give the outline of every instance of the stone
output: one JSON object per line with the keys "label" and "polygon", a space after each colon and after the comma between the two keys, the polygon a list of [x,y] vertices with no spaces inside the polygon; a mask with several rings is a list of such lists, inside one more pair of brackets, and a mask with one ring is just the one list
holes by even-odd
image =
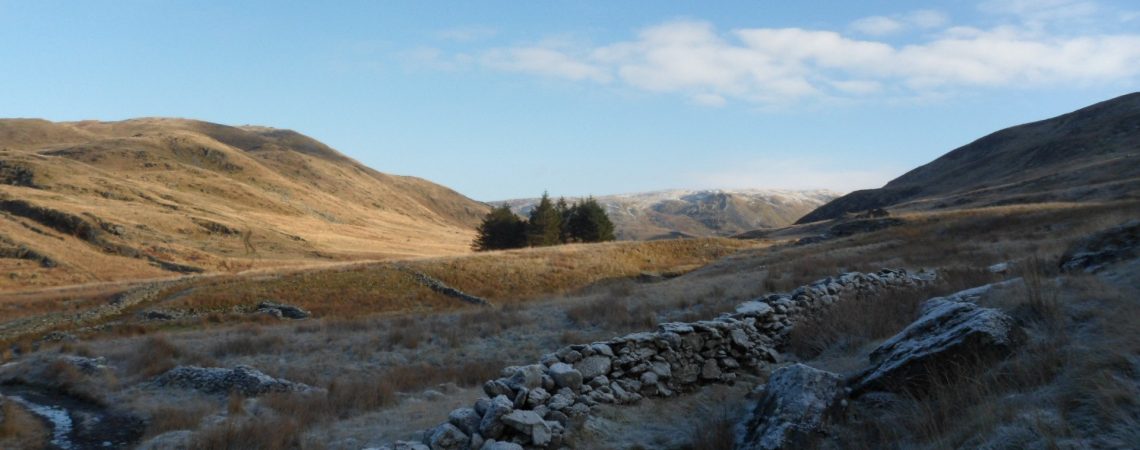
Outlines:
{"label": "stone", "polygon": [[671,323],[665,323],[658,326],[659,331],[664,332],[669,332],[681,334],[690,333],[694,331],[693,327],[689,325],[684,323],[673,322]]}
{"label": "stone", "polygon": [[643,373],[640,377],[639,380],[643,386],[649,386],[658,384],[659,379],[658,375],[652,371]]}
{"label": "stone", "polygon": [[614,357],[615,355],[610,346],[606,344],[600,343],[590,344],[590,349],[596,354],[610,357]]}
{"label": "stone", "polygon": [[310,386],[272,377],[248,366],[237,366],[232,369],[218,368],[206,368],[194,366],[178,366],[157,377],[154,382],[159,385],[193,389],[211,394],[227,394],[231,392],[237,392],[246,396],[255,396],[261,394],[273,392],[307,392],[315,389]]}
{"label": "stone", "polygon": [[531,407],[544,404],[551,396],[545,389],[539,387],[529,391],[525,404]]}
{"label": "stone", "polygon": [[700,372],[700,378],[704,380],[717,380],[721,375],[721,371],[715,359],[708,359],[703,365]]}
{"label": "stone", "polygon": [[587,357],[573,366],[580,372],[583,380],[589,380],[597,376],[607,374],[611,369],[612,361],[609,357],[601,355]]}
{"label": "stone", "polygon": [[487,440],[479,450],[523,450],[523,447],[521,445],[511,442],[501,441]]}
{"label": "stone", "polygon": [[558,411],[568,408],[573,404],[575,400],[573,397],[561,393],[551,396],[546,403],[550,409]]}
{"label": "stone", "polygon": [[482,419],[481,415],[474,408],[458,408],[450,412],[448,417],[448,421],[459,429],[464,433],[468,435],[472,435],[479,432],[479,426]]}
{"label": "stone", "polygon": [[521,388],[532,389],[541,387],[542,381],[542,377],[545,372],[545,366],[538,364],[517,367],[511,377],[504,383],[513,390],[517,390]]}
{"label": "stone", "polygon": [[500,395],[491,400],[491,402],[481,420],[479,427],[479,432],[484,438],[493,439],[497,439],[502,435],[505,426],[501,420],[503,416],[513,411],[513,402],[504,395]]}
{"label": "stone", "polygon": [[309,312],[301,308],[295,306],[269,301],[263,301],[257,304],[257,312],[278,311],[282,317],[293,319],[304,319],[312,316]]}
{"label": "stone", "polygon": [[549,367],[549,375],[558,387],[562,387],[569,388],[575,391],[580,390],[583,382],[583,374],[570,365],[563,363],[557,363]]}
{"label": "stone", "polygon": [[530,442],[537,446],[544,446],[550,442],[552,435],[551,428],[542,417],[532,411],[517,410],[504,415],[502,418],[503,423],[517,431],[528,437]]}
{"label": "stone", "polygon": [[1108,265],[1118,261],[1137,258],[1140,254],[1140,220],[1131,220],[1121,225],[1097,232],[1087,237],[1069,248],[1060,259],[1059,266],[1063,271],[1070,272],[1079,270],[1090,273],[1099,271]]}
{"label": "stone", "polygon": [[749,316],[760,317],[769,315],[773,313],[773,307],[767,303],[757,300],[745,302],[737,306],[736,313]]}
{"label": "stone", "polygon": [[502,395],[513,396],[514,394],[513,390],[501,379],[499,380],[490,380],[484,383],[483,388],[484,392],[488,397],[493,398]]}
{"label": "stone", "polygon": [[750,339],[744,331],[744,330],[738,328],[732,330],[729,335],[733,344],[738,346],[742,348],[750,348],[753,344]]}
{"label": "stone", "polygon": [[921,388],[941,373],[966,363],[987,362],[1007,356],[1025,340],[1025,334],[1012,317],[996,309],[984,308],[972,303],[957,301],[952,296],[948,298],[933,298],[923,303],[921,316],[916,321],[872,351],[870,358],[873,366],[858,377],[853,384],[854,390],[859,393],[871,390],[896,391],[913,388]]}
{"label": "stone", "polygon": [[463,450],[467,448],[470,442],[470,438],[457,427],[449,423],[443,423],[432,430],[428,435],[425,442],[431,450]]}
{"label": "stone", "polygon": [[739,439],[735,448],[743,450],[766,450],[811,447],[813,438],[839,410],[845,395],[842,377],[836,374],[820,370],[801,364],[797,364],[778,369],[772,374],[761,398],[757,403],[744,427],[745,433]]}

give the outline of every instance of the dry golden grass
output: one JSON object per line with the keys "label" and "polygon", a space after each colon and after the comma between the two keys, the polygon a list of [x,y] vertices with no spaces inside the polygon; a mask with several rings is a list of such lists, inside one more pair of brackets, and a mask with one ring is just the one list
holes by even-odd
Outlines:
{"label": "dry golden grass", "polygon": [[660,273],[681,273],[701,266],[743,249],[759,247],[761,243],[722,238],[702,238],[640,242],[615,242],[596,244],[577,244],[554,247],[481,253],[465,256],[412,261],[409,265],[468,293],[490,299],[501,303],[532,299],[536,297],[569,293],[602,280],[632,277],[645,272]]}
{"label": "dry golden grass", "polygon": [[0,399],[0,448],[23,449],[39,449],[46,448],[49,434],[45,425],[31,413],[10,400]]}
{"label": "dry golden grass", "polygon": [[[585,244],[484,253],[453,257],[413,260],[402,263],[439,279],[462,291],[487,298],[496,304],[503,305],[571,292],[605,280],[627,278],[646,272],[681,273],[742,249],[757,247],[755,242],[716,238],[667,241]],[[419,284],[416,279],[393,263],[373,263],[270,275],[216,277],[204,279],[190,287],[182,286],[168,290],[158,297],[171,299],[161,303],[163,308],[202,313],[250,312],[260,300],[270,299],[299,306],[325,318],[358,318],[371,315],[452,310],[471,306],[437,293]],[[140,305],[131,312],[147,309],[151,305]]]}

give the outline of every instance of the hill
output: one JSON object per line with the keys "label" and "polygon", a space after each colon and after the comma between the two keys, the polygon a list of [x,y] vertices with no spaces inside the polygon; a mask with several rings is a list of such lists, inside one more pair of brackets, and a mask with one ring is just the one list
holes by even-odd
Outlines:
{"label": "hill", "polygon": [[1109,200],[1135,198],[1140,190],[1140,93],[1132,93],[1053,118],[1001,130],[952,151],[889,182],[883,188],[857,191],[832,201],[799,219],[798,224],[836,218],[848,213],[887,207],[906,209],[936,209],[1063,201]]}
{"label": "hill", "polygon": [[[600,196],[596,198],[605,208],[615,226],[618,240],[641,240],[686,237],[730,236],[744,231],[762,228],[775,228],[789,225],[796,218],[838,196],[835,192],[822,190],[806,191],[776,190],[668,190],[662,191]],[[538,202],[538,198],[526,198],[491,203],[506,203],[517,213],[525,216]],[[576,198],[567,198],[570,203]]]}
{"label": "hill", "polygon": [[385,174],[366,167],[322,143],[294,131],[264,127],[236,127],[183,119],[146,118],[114,122],[92,121],[61,123],[30,119],[0,120],[0,258],[1,288],[155,277],[178,272],[220,271],[331,260],[444,255],[467,252],[474,227],[488,208],[447,188],[418,178]]}

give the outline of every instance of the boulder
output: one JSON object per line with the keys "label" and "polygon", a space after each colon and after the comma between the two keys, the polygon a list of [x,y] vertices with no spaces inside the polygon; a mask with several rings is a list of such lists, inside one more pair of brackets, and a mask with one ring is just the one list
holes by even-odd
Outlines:
{"label": "boulder", "polygon": [[736,312],[739,314],[758,317],[766,316],[773,313],[773,307],[762,301],[756,300],[745,302],[736,307]]}
{"label": "boulder", "polygon": [[821,432],[831,416],[837,413],[845,396],[842,379],[839,375],[800,364],[777,369],[771,376],[762,396],[745,425],[744,434],[737,443],[736,449],[747,450],[765,450],[810,447],[812,439]]}
{"label": "boulder", "polygon": [[464,433],[471,436],[479,431],[479,427],[482,417],[472,408],[458,408],[450,412],[448,417],[448,421]]}
{"label": "boulder", "polygon": [[425,440],[425,444],[432,450],[465,450],[469,445],[471,439],[457,427],[449,423],[443,423],[429,432]]}
{"label": "boulder", "polygon": [[537,446],[544,446],[548,444],[552,437],[552,431],[548,423],[543,418],[533,411],[517,410],[502,416],[502,422],[516,431],[528,437],[530,442]]}
{"label": "boulder", "polygon": [[310,317],[311,314],[307,311],[298,307],[290,305],[278,303],[271,301],[263,301],[257,304],[257,311],[261,313],[267,313],[291,319],[304,319]]}
{"label": "boulder", "polygon": [[1068,272],[1080,270],[1087,272],[1095,272],[1114,262],[1129,259],[1137,258],[1140,254],[1140,220],[1132,220],[1121,225],[1095,233],[1070,247],[1062,257],[1059,264],[1061,269]]}
{"label": "boulder", "polygon": [[505,382],[507,386],[516,391],[521,388],[530,389],[541,387],[545,366],[538,364],[514,368],[513,372]]}
{"label": "boulder", "polygon": [[549,367],[549,374],[553,379],[555,383],[558,387],[565,387],[577,391],[580,389],[583,381],[583,374],[570,365],[563,363],[557,363]]}
{"label": "boulder", "polygon": [[871,390],[899,391],[924,387],[932,377],[969,363],[982,362],[1007,356],[1024,341],[1025,335],[1013,318],[996,309],[984,308],[969,302],[955,301],[955,295],[948,298],[934,298],[924,302],[920,318],[875,349],[870,356],[873,366],[855,379],[853,385],[854,390],[859,393]]}
{"label": "boulder", "polygon": [[193,389],[212,394],[226,394],[232,392],[237,392],[243,395],[250,396],[273,392],[310,391],[314,389],[310,386],[272,377],[248,366],[237,366],[232,369],[218,368],[206,368],[194,366],[178,366],[157,377],[154,382],[159,385]]}
{"label": "boulder", "polygon": [[607,374],[611,370],[612,362],[609,357],[600,355],[587,357],[573,366],[581,373],[583,380],[589,380],[597,376]]}
{"label": "boulder", "polygon": [[488,439],[496,439],[502,436],[505,426],[500,418],[513,411],[513,402],[505,396],[501,395],[493,398],[481,420],[479,427],[479,434]]}

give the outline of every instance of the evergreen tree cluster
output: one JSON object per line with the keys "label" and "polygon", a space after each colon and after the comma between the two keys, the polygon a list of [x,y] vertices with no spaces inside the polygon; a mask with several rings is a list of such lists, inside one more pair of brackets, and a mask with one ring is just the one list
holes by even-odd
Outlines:
{"label": "evergreen tree cluster", "polygon": [[514,214],[506,204],[493,208],[485,217],[477,229],[477,236],[471,247],[478,251],[517,248],[529,246],[549,246],[575,242],[598,242],[615,240],[614,227],[603,207],[592,197],[576,202],[571,205],[561,198],[555,203],[545,191],[539,203],[531,212],[528,218],[524,219]]}

